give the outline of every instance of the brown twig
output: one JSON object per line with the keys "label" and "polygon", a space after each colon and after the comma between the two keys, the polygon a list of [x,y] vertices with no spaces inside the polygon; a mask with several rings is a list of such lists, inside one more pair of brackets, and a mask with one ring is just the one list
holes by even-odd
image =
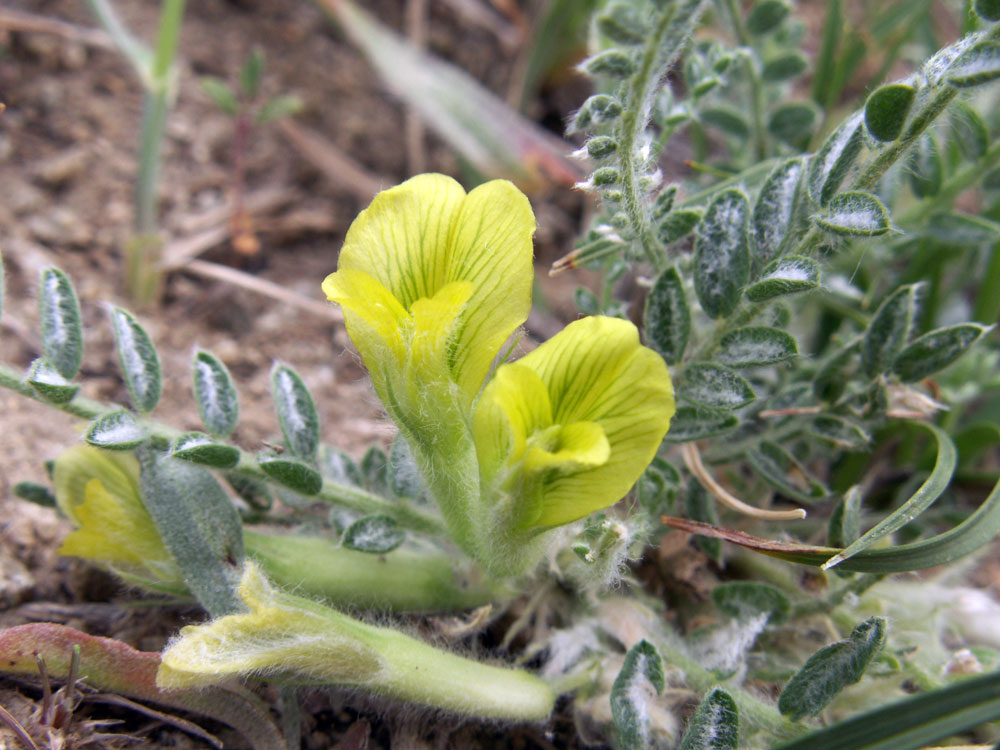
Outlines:
{"label": "brown twig", "polygon": [[760,411],[757,416],[761,418],[767,418],[787,416],[804,415],[817,414],[823,409],[817,405],[810,407],[792,407],[777,409]]}
{"label": "brown twig", "polygon": [[240,287],[252,292],[266,296],[333,322],[342,323],[343,317],[340,311],[326,303],[304,297],[282,286],[246,273],[230,267],[194,258],[179,268],[204,277],[217,279]]}
{"label": "brown twig", "polygon": [[[405,133],[408,167],[410,174],[420,174],[426,170],[425,128],[419,113],[412,107],[407,107],[405,119]],[[406,7],[406,29],[409,40],[416,48],[422,50],[426,47],[427,25],[427,0],[407,0]]]}
{"label": "brown twig", "polygon": [[365,204],[384,187],[394,183],[391,179],[373,173],[335,146],[320,134],[287,118],[278,122],[278,128],[291,145],[295,148],[336,186],[347,189]]}
{"label": "brown twig", "polygon": [[40,750],[38,746],[27,732],[21,723],[0,704],[0,722],[7,726],[29,750]]}
{"label": "brown twig", "polygon": [[219,739],[196,724],[176,716],[161,712],[118,695],[105,693],[84,695],[85,700],[89,702],[97,702],[127,708],[174,727],[194,736],[204,740],[214,747],[219,749],[223,748],[223,744]]}
{"label": "brown twig", "polygon": [[774,511],[757,508],[746,503],[732,495],[720,485],[708,471],[703,464],[695,443],[689,442],[682,444],[681,449],[683,459],[687,467],[703,487],[714,495],[720,502],[734,510],[748,516],[760,519],[771,520],[798,520],[806,517],[806,511],[802,509],[796,509],[784,511]]}
{"label": "brown twig", "polygon": [[115,45],[108,34],[99,29],[79,27],[63,21],[19,11],[6,9],[0,9],[0,28],[17,32],[44,33],[54,35],[72,41],[77,41],[90,46],[105,49],[115,49]]}

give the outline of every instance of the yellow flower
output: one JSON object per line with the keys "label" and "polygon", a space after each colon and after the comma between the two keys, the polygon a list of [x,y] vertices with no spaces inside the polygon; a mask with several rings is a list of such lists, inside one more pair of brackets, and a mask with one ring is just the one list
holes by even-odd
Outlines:
{"label": "yellow flower", "polygon": [[668,428],[675,406],[670,376],[662,357],[640,344],[636,327],[627,321],[603,316],[580,319],[519,361],[501,366],[482,394],[475,410],[474,433],[483,490],[507,496],[518,527],[544,528],[566,524],[615,503],[625,495],[654,456]]}
{"label": "yellow flower", "polygon": [[59,550],[62,555],[81,557],[106,564],[130,582],[162,590],[185,592],[186,588],[179,568],[165,547],[141,499],[138,462],[131,454],[105,451],[86,445],[77,445],[63,452],[55,462],[52,478],[58,505],[78,528],[67,536]]}
{"label": "yellow flower", "polygon": [[[466,408],[473,401],[505,339],[526,319],[531,306],[533,213],[525,196],[507,181],[490,181],[467,194],[455,180],[440,174],[424,174],[379,194],[351,225],[340,254],[337,272],[327,277],[322,286],[329,299],[342,305],[348,332],[369,369],[375,387],[390,413],[415,411],[409,400],[427,401],[414,390],[437,384],[434,400],[458,396]],[[439,387],[447,381],[458,385],[458,394],[442,392]]]}

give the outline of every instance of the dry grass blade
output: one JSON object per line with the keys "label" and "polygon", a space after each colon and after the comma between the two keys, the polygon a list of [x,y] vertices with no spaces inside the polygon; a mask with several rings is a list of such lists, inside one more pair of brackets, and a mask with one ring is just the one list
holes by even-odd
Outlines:
{"label": "dry grass blade", "polygon": [[367,203],[380,190],[393,183],[392,179],[380,176],[369,171],[318,133],[286,118],[278,123],[278,128],[292,146],[330,180],[333,185],[347,189],[362,202]]}
{"label": "dry grass blade", "polygon": [[703,487],[710,492],[721,502],[732,509],[750,517],[767,520],[798,520],[806,517],[806,511],[802,509],[796,509],[785,511],[773,511],[761,509],[750,505],[735,497],[719,484],[704,466],[697,448],[693,442],[682,444],[681,450],[683,458],[687,467]]}
{"label": "dry grass blade", "polygon": [[40,750],[40,749],[17,719],[12,715],[2,706],[0,706],[0,722],[7,726],[29,750]]}
{"label": "dry grass blade", "polygon": [[230,267],[202,260],[194,259],[183,265],[182,269],[204,277],[217,279],[279,301],[322,318],[339,323],[343,322],[343,316],[339,310],[326,303],[304,297],[280,285],[251,275]]}
{"label": "dry grass blade", "polygon": [[174,727],[205,741],[220,750],[224,747],[222,741],[193,722],[155,710],[151,708],[118,695],[98,693],[85,696],[86,701],[95,702],[127,708]]}
{"label": "dry grass blade", "polygon": [[115,49],[115,45],[108,34],[98,29],[82,28],[69,23],[48,17],[43,17],[21,11],[5,9],[0,9],[0,29],[22,32],[51,34],[67,40],[80,42],[89,46],[105,49]]}

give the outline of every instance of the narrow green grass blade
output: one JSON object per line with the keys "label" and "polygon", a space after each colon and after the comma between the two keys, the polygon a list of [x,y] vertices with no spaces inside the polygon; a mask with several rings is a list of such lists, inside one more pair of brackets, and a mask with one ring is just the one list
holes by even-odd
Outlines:
{"label": "narrow green grass blade", "polygon": [[957,454],[954,444],[949,435],[935,425],[928,423],[919,424],[932,433],[936,439],[938,447],[935,465],[929,477],[905,503],[841,552],[833,556],[820,567],[828,569],[839,564],[867,548],[880,539],[898,530],[922,513],[943,493],[950,483],[957,464]]}
{"label": "narrow green grass blade", "polygon": [[[838,569],[847,572],[882,573],[886,574],[921,570],[949,563],[973,552],[1000,534],[1000,482],[998,482],[984,502],[969,518],[950,530],[929,539],[888,548],[866,549],[840,563]],[[709,524],[664,516],[660,519],[666,525],[685,531],[731,542],[755,551],[790,562],[817,567],[840,551],[834,548],[777,542]]]}
{"label": "narrow green grass blade", "polygon": [[779,746],[776,750],[916,750],[936,741],[1000,717],[1000,671],[967,679],[950,686],[920,694],[853,717]]}

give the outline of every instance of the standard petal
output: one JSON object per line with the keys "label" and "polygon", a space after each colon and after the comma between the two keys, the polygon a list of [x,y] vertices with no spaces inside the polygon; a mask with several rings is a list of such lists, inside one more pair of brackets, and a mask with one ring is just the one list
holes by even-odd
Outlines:
{"label": "standard petal", "polygon": [[450,239],[449,281],[462,280],[473,283],[474,292],[463,313],[461,326],[456,335],[453,368],[455,379],[467,394],[478,392],[496,355],[512,332],[526,320],[530,311],[533,274],[532,257],[533,253],[532,238],[535,228],[535,221],[528,199],[511,182],[496,180],[481,185],[470,192],[463,202]]}
{"label": "standard petal", "polygon": [[627,321],[606,317],[591,317],[574,322],[552,339],[519,361],[521,365],[534,369],[548,387],[555,423],[593,422],[600,426],[610,446],[610,455],[603,465],[555,478],[545,487],[543,511],[533,525],[545,527],[565,524],[612,504],[625,495],[654,456],[666,432],[675,409],[672,385],[667,367],[660,356],[640,344],[636,327]]}
{"label": "standard petal", "polygon": [[350,269],[363,271],[376,279],[392,293],[407,310],[417,299],[433,297],[446,283],[462,278],[448,274],[449,240],[466,195],[460,184],[450,177],[438,174],[422,174],[376,195],[369,207],[360,213],[349,229],[339,256],[338,270]]}

